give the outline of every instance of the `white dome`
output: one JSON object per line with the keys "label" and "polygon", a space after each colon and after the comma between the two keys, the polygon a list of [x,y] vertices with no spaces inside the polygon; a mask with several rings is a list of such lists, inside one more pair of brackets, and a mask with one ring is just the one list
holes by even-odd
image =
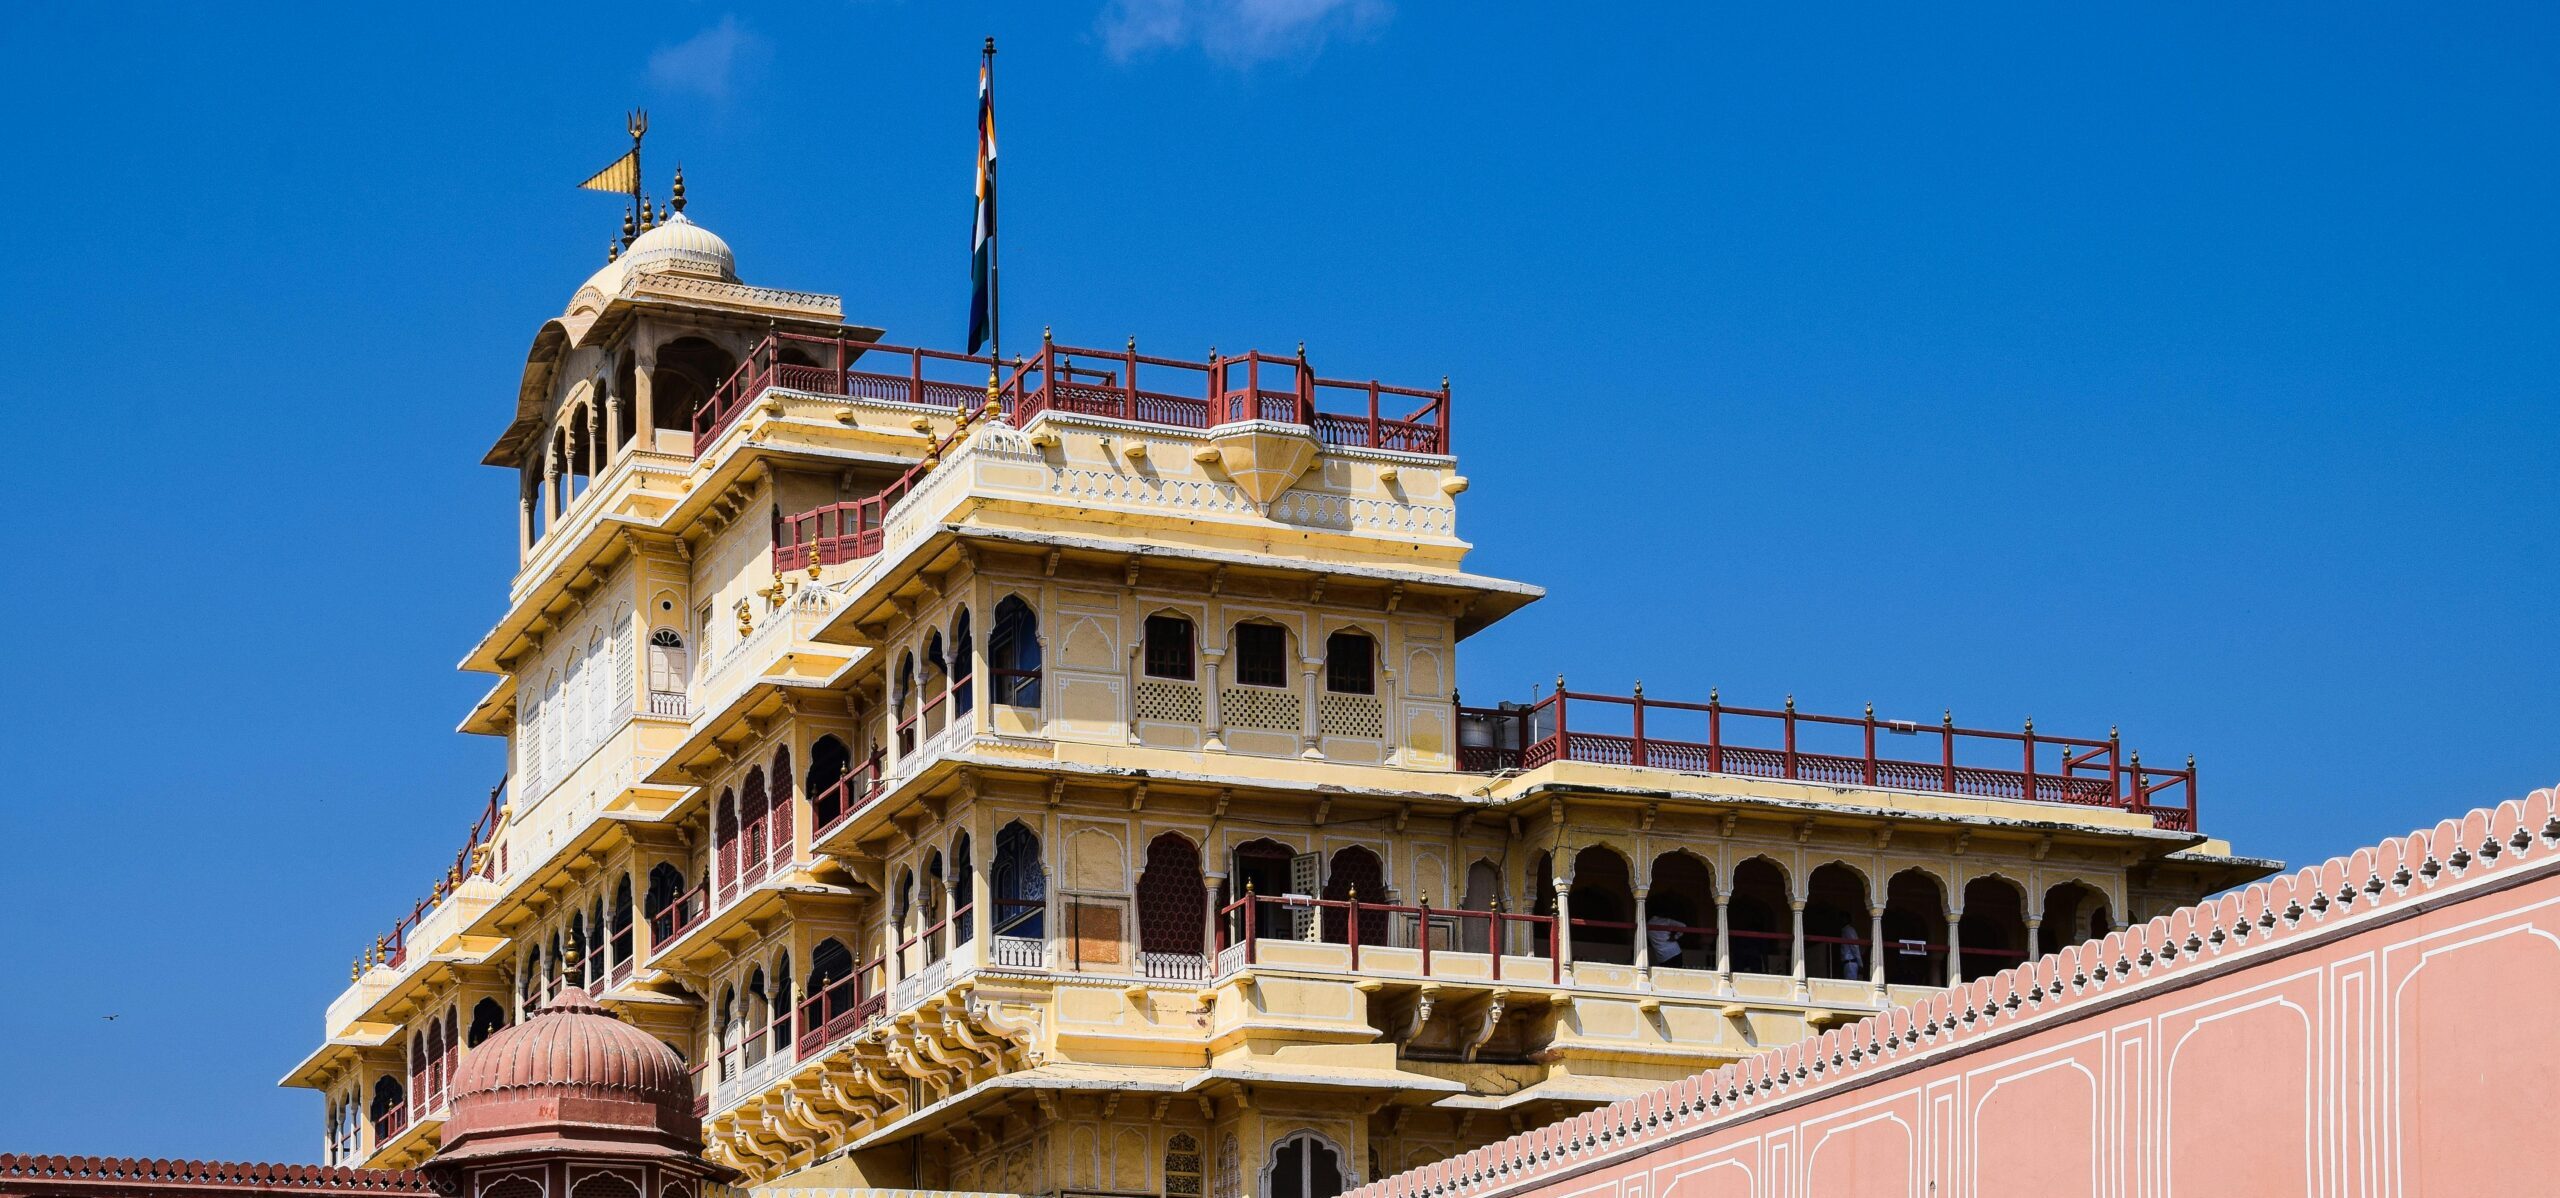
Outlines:
{"label": "white dome", "polygon": [[[621,255],[591,276],[578,290],[578,297],[592,291],[597,294],[590,303],[600,306],[617,295],[632,274],[679,274],[738,282],[733,253],[724,239],[688,219],[682,212],[670,213],[663,222],[640,234]],[[571,311],[579,309],[579,300],[573,297]]]}
{"label": "white dome", "polygon": [[715,234],[689,220],[682,212],[670,214],[664,222],[641,234],[619,260],[628,270],[643,273],[680,273],[712,277],[731,282],[737,281],[733,252],[725,241]]}

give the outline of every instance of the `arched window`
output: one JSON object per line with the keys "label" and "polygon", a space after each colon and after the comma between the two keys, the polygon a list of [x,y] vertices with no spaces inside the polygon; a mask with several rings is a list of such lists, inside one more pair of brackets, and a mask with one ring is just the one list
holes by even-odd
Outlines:
{"label": "arched window", "polygon": [[733,986],[722,986],[717,1004],[710,1013],[714,1032],[717,1063],[717,1080],[726,1081],[735,1076],[737,1065],[737,1051],[742,1038],[739,997]]}
{"label": "arched window", "polygon": [[631,876],[626,872],[617,877],[612,900],[609,947],[611,967],[617,970],[629,965],[632,959],[634,910]]}
{"label": "arched window", "polygon": [[1190,619],[1172,613],[1147,616],[1144,625],[1143,669],[1146,676],[1187,681],[1196,680],[1195,645],[1195,627]]}
{"label": "arched window", "polygon": [[768,825],[769,811],[765,772],[761,765],[750,769],[743,783],[740,795],[739,830],[739,853],[744,879],[751,882],[762,877],[769,856],[770,830]]}
{"label": "arched window", "polygon": [[776,961],[772,996],[772,1026],[770,1035],[774,1052],[778,1055],[789,1049],[792,1042],[793,1024],[792,964],[787,950]]}
{"label": "arched window", "polygon": [[1568,899],[1572,921],[1573,960],[1610,964],[1633,964],[1633,902],[1631,884],[1625,859],[1606,847],[1590,846],[1576,854]]}
{"label": "arched window", "polygon": [[687,672],[686,648],[683,635],[674,628],[658,628],[650,635],[648,652],[649,687],[652,692],[662,694],[680,694],[684,691]]}
{"label": "arched window", "polygon": [[1177,1132],[1167,1139],[1163,1167],[1164,1183],[1163,1198],[1203,1198],[1203,1155],[1198,1141],[1188,1133]]}
{"label": "arched window", "polygon": [[[1478,859],[1467,870],[1465,891],[1460,901],[1461,910],[1490,912],[1498,899],[1501,887],[1498,867],[1490,860]],[[1497,920],[1487,917],[1460,917],[1459,941],[1450,947],[1464,951],[1492,953],[1497,942]]]}
{"label": "arched window", "polygon": [[1976,877],[1966,885],[1959,929],[1961,974],[1956,981],[1968,981],[1988,977],[2025,961],[2026,934],[2023,897],[2016,885],[1996,876]]}
{"label": "arched window", "polygon": [[1888,879],[1884,917],[1884,959],[1881,963],[1888,984],[1928,986],[1945,985],[1944,960],[1946,933],[1944,892],[1935,876],[1916,869],[1907,869]]}
{"label": "arched window", "polygon": [[744,1015],[745,1019],[742,1056],[746,1065],[754,1065],[765,1059],[768,1042],[767,1035],[774,1018],[774,1009],[765,971],[760,967],[752,970],[746,990]]}
{"label": "arched window", "polygon": [[737,801],[734,791],[723,789],[716,807],[714,833],[716,852],[716,871],[720,880],[719,888],[725,905],[727,898],[735,892],[740,865],[738,846],[739,824]]}
{"label": "arched window", "polygon": [[1045,941],[1043,918],[1045,910],[1045,871],[1041,860],[1039,839],[1023,823],[1014,820],[998,830],[990,884],[996,909],[993,928],[996,936]]}
{"label": "arched window", "polygon": [[847,1026],[839,1022],[855,1014],[859,1005],[859,984],[854,976],[855,964],[851,952],[838,940],[829,937],[814,946],[810,954],[800,1033],[811,1044],[838,1034]]}
{"label": "arched window", "polygon": [[1301,1132],[1275,1144],[1260,1192],[1264,1198],[1334,1198],[1349,1187],[1340,1156],[1333,1146],[1311,1133]]}
{"label": "arched window", "polygon": [[1846,866],[1836,862],[1819,866],[1808,875],[1808,892],[1803,922],[1806,944],[1808,976],[1855,981],[1871,980],[1868,940],[1870,929],[1865,879]]}
{"label": "arched window", "polygon": [[973,635],[970,612],[965,606],[958,611],[953,624],[951,657],[949,662],[954,716],[966,715],[974,709],[974,674]]}
{"label": "arched window", "polygon": [[1647,926],[1644,930],[1648,964],[1655,968],[1711,970],[1717,966],[1713,874],[1706,863],[1692,854],[1676,851],[1659,855],[1652,865],[1647,903]]}
{"label": "arched window", "polygon": [[2043,902],[2038,950],[2047,954],[2086,940],[2102,939],[2113,930],[2104,896],[2089,886],[2076,882],[2064,882],[2049,888]]}
{"label": "arched window", "polygon": [[902,758],[914,752],[916,747],[916,661],[912,651],[900,654],[892,681],[892,712],[896,727],[897,751]]}
{"label": "arched window", "polygon": [[939,934],[946,903],[947,889],[944,877],[944,860],[942,854],[937,850],[928,854],[922,874],[918,879],[919,934],[925,937],[924,951],[927,964],[941,958],[943,937]]}
{"label": "arched window", "polygon": [[914,944],[916,938],[915,925],[912,921],[916,903],[916,881],[913,869],[900,869],[892,896],[892,922],[902,969],[912,967],[907,961],[906,950]]}
{"label": "arched window", "polygon": [[1368,634],[1351,629],[1334,632],[1327,640],[1326,673],[1326,690],[1336,693],[1370,695],[1376,692],[1376,643]]}
{"label": "arched window", "polygon": [[1733,969],[1740,973],[1790,975],[1793,971],[1793,921],[1785,874],[1774,862],[1764,857],[1753,857],[1734,866],[1733,890],[1728,909],[1728,926],[1733,940],[1731,951]]}
{"label": "arched window", "polygon": [[1182,965],[1201,959],[1204,949],[1204,923],[1207,895],[1198,848],[1187,838],[1171,831],[1157,835],[1149,844],[1136,891],[1142,970],[1180,970]]}
{"label": "arched window", "polygon": [[1000,705],[1036,708],[1040,706],[1042,658],[1036,614],[1018,595],[1008,595],[998,604],[989,637],[989,656],[992,700]]}
{"label": "arched window", "polygon": [[684,431],[695,428],[697,410],[734,371],[737,361],[726,351],[705,338],[685,336],[658,348],[655,366],[651,373],[652,424],[661,429]]}
{"label": "arched window", "polygon": [[777,749],[772,765],[769,800],[769,838],[767,854],[777,870],[793,858],[795,807],[792,785],[792,761],[788,744]]}
{"label": "arched window", "polygon": [[661,862],[649,869],[645,906],[652,930],[653,948],[660,946],[673,937],[678,913],[675,909],[686,889],[681,869],[671,863]]}
{"label": "arched window", "polygon": [[387,1141],[406,1125],[406,1117],[403,1088],[395,1078],[386,1075],[376,1080],[367,1113],[373,1123],[376,1143]]}
{"label": "arched window", "polygon": [[[1389,902],[1382,863],[1375,853],[1364,847],[1352,846],[1336,851],[1329,862],[1322,898],[1345,903],[1355,899],[1364,904]],[[1361,943],[1375,946],[1387,942],[1387,911],[1362,909],[1359,922]],[[1347,943],[1349,923],[1345,908],[1325,908],[1322,920],[1322,937],[1329,943]]]}
{"label": "arched window", "polygon": [[813,823],[816,829],[827,829],[844,814],[851,798],[839,785],[851,770],[851,754],[844,742],[832,735],[820,737],[811,747],[809,774],[806,783],[811,798]]}
{"label": "arched window", "polygon": [[467,1046],[476,1048],[491,1035],[507,1026],[506,1012],[494,999],[482,998],[475,1005],[467,1042]]}
{"label": "arched window", "polygon": [[1286,687],[1288,683],[1286,630],[1275,624],[1255,622],[1237,624],[1234,629],[1234,681],[1239,685],[1267,687]]}
{"label": "arched window", "polygon": [[974,892],[972,846],[970,837],[964,831],[954,842],[949,879],[952,896],[952,910],[953,944],[967,944],[973,936]]}

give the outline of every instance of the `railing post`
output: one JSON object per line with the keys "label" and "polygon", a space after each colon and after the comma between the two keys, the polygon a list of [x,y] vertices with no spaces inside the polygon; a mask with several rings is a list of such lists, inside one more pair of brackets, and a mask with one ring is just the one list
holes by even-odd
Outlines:
{"label": "railing post", "polygon": [[1565,678],[1560,673],[1557,677],[1554,699],[1556,707],[1555,730],[1556,748],[1553,760],[1561,761],[1569,757],[1570,745],[1567,724]]}
{"label": "railing post", "polygon": [[1208,351],[1206,371],[1206,398],[1210,413],[1210,422],[1212,426],[1228,422],[1230,415],[1223,402],[1223,376],[1216,347],[1212,346]]}
{"label": "railing post", "polygon": [[2108,747],[2108,782],[2110,793],[2122,802],[2125,794],[2122,783],[2120,729],[2111,726]]}
{"label": "railing post", "polygon": [[1954,765],[1954,746],[1955,734],[1951,709],[1942,710],[1942,790],[1947,793],[1956,793]]}
{"label": "railing post", "polygon": [[1380,383],[1374,378],[1369,385],[1368,392],[1369,407],[1368,418],[1368,446],[1373,449],[1381,448],[1379,428],[1380,410]]}
{"label": "railing post", "polygon": [[1864,720],[1864,754],[1863,777],[1864,784],[1871,787],[1877,784],[1876,720],[1873,711],[1873,706],[1871,702],[1865,705]]}
{"label": "railing post", "polygon": [[1256,964],[1258,955],[1257,915],[1258,903],[1255,896],[1254,883],[1248,878],[1245,893],[1245,911],[1243,931],[1246,951],[1245,958],[1248,965]]}
{"label": "railing post", "polygon": [[1296,423],[1313,427],[1314,397],[1312,378],[1307,365],[1304,342],[1300,341],[1297,348],[1296,363],[1297,415]]}
{"label": "railing post", "polygon": [[1137,389],[1135,383],[1135,377],[1138,365],[1135,349],[1135,339],[1132,335],[1128,340],[1124,358],[1124,410],[1134,417],[1137,400]]}
{"label": "railing post", "polygon": [[911,359],[910,384],[910,402],[920,406],[924,403],[924,385],[922,377],[922,368],[923,352],[920,348],[909,350]]}
{"label": "railing post", "polygon": [[1789,779],[1797,778],[1797,731],[1795,699],[1791,694],[1786,697],[1783,717],[1784,741],[1783,776]]}
{"label": "railing post", "polygon": [[1708,709],[1708,772],[1721,772],[1720,726],[1721,722],[1720,691],[1716,688],[1711,688]]}
{"label": "railing post", "polygon": [[2187,802],[2190,826],[2186,831],[2201,832],[2200,808],[2198,794],[2196,764],[2191,753],[2187,758],[2186,781],[2188,788]]}
{"label": "railing post", "polygon": [[1431,913],[1428,904],[1428,896],[1426,892],[1420,895],[1419,914],[1417,928],[1421,972],[1426,977],[1431,976],[1431,964],[1430,927]]}
{"label": "railing post", "polygon": [[1248,384],[1246,391],[1250,414],[1249,419],[1257,420],[1261,419],[1261,390],[1259,386],[1259,365],[1262,355],[1258,350],[1250,350],[1246,356],[1248,371]]}
{"label": "railing post", "polygon": [[1505,925],[1505,917],[1501,910],[1499,894],[1489,902],[1490,927],[1488,948],[1491,966],[1491,980],[1499,982],[1501,978],[1501,962],[1507,939],[1507,929]]}
{"label": "railing post", "polygon": [[1633,700],[1631,764],[1637,767],[1644,767],[1648,764],[1645,738],[1643,686],[1640,679],[1634,683]]}
{"label": "railing post", "polygon": [[1450,379],[1444,374],[1438,402],[1439,452],[1445,454],[1453,452],[1453,438],[1452,425],[1453,407],[1450,400]]}
{"label": "railing post", "polygon": [[2023,798],[2033,802],[2037,797],[2037,778],[2034,727],[2031,716],[2025,720],[2022,737],[2023,755]]}
{"label": "railing post", "polygon": [[1359,968],[1360,934],[1359,907],[1356,883],[1347,889],[1347,942],[1349,947],[1350,969],[1356,973]]}

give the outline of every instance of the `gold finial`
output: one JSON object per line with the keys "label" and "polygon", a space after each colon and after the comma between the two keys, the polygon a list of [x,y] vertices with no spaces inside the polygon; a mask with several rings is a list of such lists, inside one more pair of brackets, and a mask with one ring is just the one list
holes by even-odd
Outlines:
{"label": "gold finial", "polygon": [[620,242],[627,247],[638,235],[636,206],[625,211]]}
{"label": "gold finial", "polygon": [[1044,325],[1043,334],[1043,338],[1044,346],[1053,342],[1053,330],[1052,326]]}
{"label": "gold finial", "polygon": [[1785,703],[1785,710],[1790,713],[1794,712],[1796,707],[1795,697],[1791,693],[1786,696]]}
{"label": "gold finial", "polygon": [[1127,349],[1130,354],[1135,354],[1137,339],[1132,335],[1127,338]]}
{"label": "gold finial", "polygon": [[608,238],[608,264],[618,260],[621,245],[620,240],[615,238]]}
{"label": "gold finial", "polygon": [[654,202],[651,198],[644,196],[642,204],[641,230],[645,232],[657,226],[658,218]]}
{"label": "gold finial", "polygon": [[781,604],[786,592],[786,587],[781,577],[778,573],[769,587],[757,592],[767,599],[769,609],[778,608]]}
{"label": "gold finial", "polygon": [[2034,722],[2032,716],[2027,716],[2024,722],[2024,732],[2032,734],[2034,730]]}
{"label": "gold finial", "polygon": [[1865,717],[1871,721],[1874,719],[1874,709],[1871,701],[1865,704]]}
{"label": "gold finial", "polygon": [[1208,351],[1208,362],[1214,364],[1219,361],[1219,354],[1216,346],[1212,345]]}
{"label": "gold finial", "polygon": [[1720,703],[1720,688],[1711,687],[1710,694],[1710,706]]}
{"label": "gold finial", "polygon": [[1296,356],[1302,363],[1306,356],[1306,348],[1303,339],[1297,341],[1296,352]]}
{"label": "gold finial", "polygon": [[1427,888],[1423,888],[1420,892],[1417,906],[1424,909],[1428,909],[1429,905],[1429,898]]}
{"label": "gold finial", "polygon": [[675,169],[671,191],[670,209],[674,212],[680,213],[686,208],[686,192],[683,171],[680,163]]}
{"label": "gold finial", "polygon": [[350,982],[356,981],[360,978],[362,971],[362,964],[361,959],[351,960],[350,971]]}
{"label": "gold finial", "polygon": [[1634,682],[1633,693],[1636,698],[1641,699],[1644,692],[1644,688],[1642,680],[1638,679]]}
{"label": "gold finial", "polygon": [[1255,881],[1249,877],[1246,882],[1246,893],[1249,897],[1255,893]]}
{"label": "gold finial", "polygon": [[637,109],[627,114],[627,131],[636,143],[643,138],[649,126],[646,109]]}
{"label": "gold finial", "polygon": [[1357,901],[1357,887],[1355,882],[1347,887],[1347,897],[1349,902],[1356,905]]}
{"label": "gold finial", "polygon": [[809,559],[807,569],[807,574],[810,580],[814,582],[821,578],[822,570],[822,562],[819,542],[814,537],[808,544]]}
{"label": "gold finial", "polygon": [[1558,694],[1562,693],[1566,687],[1565,676],[1560,672],[1556,675],[1555,685],[1555,689]]}
{"label": "gold finial", "polygon": [[986,391],[985,412],[991,417],[1001,413],[1000,398],[1002,389],[999,367],[992,359],[989,364],[989,373]]}
{"label": "gold finial", "polygon": [[744,598],[737,602],[735,609],[739,635],[744,637],[752,633],[752,618],[750,605]]}
{"label": "gold finial", "polygon": [[2186,768],[2191,775],[2195,769],[2195,759],[2193,754],[2188,754],[2186,761]]}
{"label": "gold finial", "polygon": [[1953,725],[1951,708],[1942,709],[1942,726],[1951,728]]}
{"label": "gold finial", "polygon": [[2120,730],[2118,726],[2110,726],[2109,739],[2111,743],[2120,742]]}

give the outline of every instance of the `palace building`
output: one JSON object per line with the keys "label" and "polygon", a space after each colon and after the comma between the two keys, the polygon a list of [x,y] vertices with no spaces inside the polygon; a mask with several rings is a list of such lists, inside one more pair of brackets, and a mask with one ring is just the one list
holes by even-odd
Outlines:
{"label": "palace building", "polygon": [[2113,734],[1728,704],[1706,688],[1599,693],[1527,680],[1496,702],[1455,689],[1462,646],[1543,592],[1466,569],[1451,389],[1331,377],[1297,350],[1179,355],[1053,342],[1001,359],[890,344],[829,295],[747,284],[726,242],[686,215],[683,182],[533,336],[519,390],[484,461],[517,479],[520,562],[499,620],[461,662],[492,681],[460,729],[508,740],[510,770],[420,901],[361,951],[312,1051],[283,1081],[321,1094],[329,1164],[409,1170],[493,1126],[464,1108],[516,1065],[483,1059],[537,1012],[603,1013],[678,1057],[702,1154],[687,1176],[766,1189],[1315,1198],[1465,1153],[2135,925],[2274,869],[2205,834],[2192,760],[2142,759]]}

